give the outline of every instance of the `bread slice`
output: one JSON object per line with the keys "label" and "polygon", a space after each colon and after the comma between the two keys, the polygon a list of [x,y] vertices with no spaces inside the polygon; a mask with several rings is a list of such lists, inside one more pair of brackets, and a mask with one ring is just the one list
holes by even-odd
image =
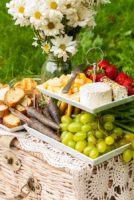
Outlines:
{"label": "bread slice", "polygon": [[7,87],[3,88],[0,88],[0,104],[3,104],[4,102],[5,96],[7,92],[9,89],[8,85]]}
{"label": "bread slice", "polygon": [[22,106],[26,108],[27,107],[31,106],[32,105],[32,101],[31,98],[30,98],[27,96],[25,96],[20,103]]}
{"label": "bread slice", "polygon": [[20,119],[13,115],[13,114],[10,114],[6,115],[3,119],[3,123],[6,127],[10,128],[14,128],[20,125],[21,125],[21,123]]}
{"label": "bread slice", "polygon": [[37,82],[30,78],[24,78],[22,81],[22,88],[23,86],[25,90],[32,90],[36,88],[37,84]]}
{"label": "bread slice", "polygon": [[23,106],[19,104],[16,106],[16,109],[20,112],[24,114],[26,113],[26,108]]}
{"label": "bread slice", "polygon": [[8,105],[10,107],[14,107],[24,98],[25,94],[24,90],[20,88],[11,88],[10,90],[9,88],[9,92],[8,90],[5,96],[5,101],[6,105]]}
{"label": "bread slice", "polygon": [[30,91],[36,88],[37,84],[37,82],[31,78],[24,78],[22,81],[18,82],[13,86],[16,88],[21,88],[27,91]]}
{"label": "bread slice", "polygon": [[0,118],[2,118],[8,114],[9,113],[8,106],[3,104],[1,104],[0,107]]}

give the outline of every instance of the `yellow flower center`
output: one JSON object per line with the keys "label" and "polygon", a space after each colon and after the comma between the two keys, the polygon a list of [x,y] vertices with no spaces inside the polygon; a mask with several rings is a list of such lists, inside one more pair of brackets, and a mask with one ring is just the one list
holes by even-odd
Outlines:
{"label": "yellow flower center", "polygon": [[42,15],[39,11],[36,11],[34,14],[34,15],[36,19],[40,19]]}
{"label": "yellow flower center", "polygon": [[49,52],[50,48],[49,44],[44,44],[43,47],[44,50],[47,54]]}
{"label": "yellow flower center", "polygon": [[56,10],[58,6],[56,2],[51,2],[50,4],[50,8]]}
{"label": "yellow flower center", "polygon": [[63,50],[67,49],[66,48],[66,45],[64,44],[62,44],[58,47],[61,48]]}
{"label": "yellow flower center", "polygon": [[23,14],[25,10],[25,7],[24,6],[20,6],[18,10],[20,14],[21,12]]}
{"label": "yellow flower center", "polygon": [[47,25],[48,29],[54,29],[55,28],[55,24],[53,22],[49,22]]}

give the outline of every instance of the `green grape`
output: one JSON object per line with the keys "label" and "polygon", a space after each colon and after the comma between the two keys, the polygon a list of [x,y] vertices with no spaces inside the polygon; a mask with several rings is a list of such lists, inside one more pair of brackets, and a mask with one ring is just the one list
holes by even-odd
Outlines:
{"label": "green grape", "polygon": [[94,131],[92,130],[90,131],[88,131],[87,136],[94,135]]}
{"label": "green grape", "polygon": [[101,142],[97,143],[97,148],[100,153],[102,153],[106,152],[107,146],[105,142],[106,141],[99,141]]}
{"label": "green grape", "polygon": [[101,138],[97,140],[97,144],[98,143],[102,141],[105,141],[103,140],[105,139]]}
{"label": "green grape", "polygon": [[134,151],[134,140],[132,143],[132,148]]}
{"label": "green grape", "polygon": [[95,122],[93,122],[90,124],[93,130],[99,129],[98,128],[98,123],[94,121]]}
{"label": "green grape", "polygon": [[75,135],[73,137],[73,139],[75,142],[85,140],[87,136],[86,132],[83,132],[82,131],[75,133]]}
{"label": "green grape", "polygon": [[70,116],[65,115],[61,117],[61,122],[64,123],[68,124],[72,122],[72,118],[68,117]]}
{"label": "green grape", "polygon": [[89,155],[90,158],[94,159],[98,157],[99,157],[99,152],[97,148],[95,147],[91,149]]}
{"label": "green grape", "polygon": [[63,139],[68,132],[67,131],[63,131],[65,132],[62,132],[61,137],[61,141]]}
{"label": "green grape", "polygon": [[98,130],[96,130],[95,133],[95,137],[99,139],[103,138],[104,136],[103,132]]}
{"label": "green grape", "polygon": [[123,130],[121,128],[117,127],[115,127],[113,131],[113,134],[115,134],[119,137],[121,137],[123,134]]}
{"label": "green grape", "polygon": [[130,142],[134,141],[134,134],[132,133],[128,133],[125,135],[125,139],[129,142]]}
{"label": "green grape", "polygon": [[83,152],[83,151],[87,145],[87,143],[84,139],[84,141],[78,141],[75,146],[75,150],[80,151],[78,152]]}
{"label": "green grape", "polygon": [[73,123],[69,124],[68,129],[70,132],[75,132],[73,133],[80,131],[82,126],[82,124],[78,122],[71,122]]}
{"label": "green grape", "polygon": [[69,132],[68,131],[62,140],[62,143],[66,145],[67,145],[69,141],[73,140],[73,134]]}
{"label": "green grape", "polygon": [[115,148],[115,146],[111,145],[112,146],[107,146],[106,152],[110,152],[114,150]]}
{"label": "green grape", "polygon": [[103,121],[106,122],[113,122],[111,123],[115,122],[115,116],[110,114],[107,114],[103,116]]}
{"label": "green grape", "polygon": [[81,119],[82,114],[79,114],[75,116],[74,121],[76,122],[80,122],[80,117]]}
{"label": "green grape", "polygon": [[96,139],[93,135],[89,135],[88,138],[88,143],[91,144],[89,143],[96,144],[97,140]]}
{"label": "green grape", "polygon": [[91,125],[90,124],[86,124],[82,126],[81,130],[85,132],[87,132],[91,130]]}
{"label": "green grape", "polygon": [[87,146],[91,148],[90,149],[94,148],[96,146],[92,143],[88,143]]}
{"label": "green grape", "polygon": [[119,137],[114,133],[112,133],[110,136],[114,138],[115,140]]}
{"label": "green grape", "polygon": [[75,149],[75,147],[76,143],[72,140],[71,140],[67,143],[67,147],[68,146],[71,148]]}
{"label": "green grape", "polygon": [[94,115],[90,113],[86,113],[86,112],[82,114],[80,118],[81,123],[84,124],[90,123],[94,121]]}
{"label": "green grape", "polygon": [[106,122],[104,125],[105,130],[109,131],[113,130],[114,126],[111,122]]}
{"label": "green grape", "polygon": [[105,139],[105,143],[108,145],[110,145],[114,144],[114,138],[111,136],[107,136]]}
{"label": "green grape", "polygon": [[131,161],[132,157],[133,159],[133,154],[132,150],[128,149],[126,149],[123,153],[123,158],[124,162],[129,163],[127,162]]}
{"label": "green grape", "polygon": [[120,147],[126,145],[127,143],[127,142],[124,138],[122,139],[118,142],[118,146]]}
{"label": "green grape", "polygon": [[60,124],[60,127],[62,131],[67,131],[68,129],[69,124],[67,123],[62,123],[64,124]]}
{"label": "green grape", "polygon": [[93,147],[87,146],[86,146],[83,152],[85,155],[89,156],[89,154],[92,148],[94,148],[94,145]]}

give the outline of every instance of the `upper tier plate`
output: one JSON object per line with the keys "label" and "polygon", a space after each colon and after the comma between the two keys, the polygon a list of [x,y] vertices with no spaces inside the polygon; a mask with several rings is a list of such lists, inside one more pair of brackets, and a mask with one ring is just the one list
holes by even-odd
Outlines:
{"label": "upper tier plate", "polygon": [[43,87],[43,83],[42,85],[38,85],[37,88],[40,92],[46,95],[59,100],[67,103],[74,106],[86,111],[87,111],[94,114],[97,113],[98,113],[105,110],[118,106],[129,102],[134,101],[134,95],[128,97],[117,101],[112,101],[114,102],[98,107],[94,108],[90,107],[87,107],[78,102],[71,99],[65,97],[58,93],[53,92],[45,89]]}

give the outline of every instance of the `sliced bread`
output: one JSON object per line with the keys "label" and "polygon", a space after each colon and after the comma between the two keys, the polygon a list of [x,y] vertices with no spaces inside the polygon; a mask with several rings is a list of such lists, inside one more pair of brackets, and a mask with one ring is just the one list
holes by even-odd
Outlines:
{"label": "sliced bread", "polygon": [[28,107],[32,105],[32,101],[31,98],[30,98],[27,96],[25,96],[20,103],[23,107]]}
{"label": "sliced bread", "polygon": [[26,108],[23,106],[19,104],[16,106],[16,109],[20,112],[24,114],[26,113]]}
{"label": "sliced bread", "polygon": [[9,88],[9,92],[8,90],[5,96],[5,101],[6,105],[8,105],[10,107],[14,107],[24,98],[25,94],[24,90],[20,88],[11,88],[10,90]]}
{"label": "sliced bread", "polygon": [[7,92],[9,89],[8,85],[7,87],[3,88],[0,88],[0,104],[3,104],[4,102],[5,96]]}
{"label": "sliced bread", "polygon": [[6,115],[3,119],[3,123],[6,127],[10,128],[14,128],[20,125],[21,123],[20,119],[13,115],[13,114],[10,114]]}
{"label": "sliced bread", "polygon": [[2,118],[8,114],[9,113],[8,106],[3,104],[1,104],[0,107],[0,118]]}

